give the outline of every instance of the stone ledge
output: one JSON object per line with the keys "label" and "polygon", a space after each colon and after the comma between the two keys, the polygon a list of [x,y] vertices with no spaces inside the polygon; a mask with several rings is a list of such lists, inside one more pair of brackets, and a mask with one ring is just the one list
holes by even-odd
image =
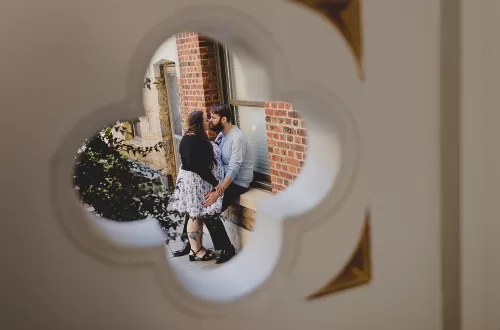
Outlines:
{"label": "stone ledge", "polygon": [[273,196],[271,193],[263,190],[251,188],[248,192],[240,196],[240,199],[236,203],[229,207],[227,211],[223,213],[224,218],[231,222],[237,226],[252,232],[254,226],[257,206],[260,200]]}
{"label": "stone ledge", "polygon": [[257,210],[257,206],[259,202],[263,199],[268,198],[272,196],[272,193],[264,190],[254,188],[250,188],[249,191],[241,195],[237,204],[241,206],[249,209],[255,211]]}

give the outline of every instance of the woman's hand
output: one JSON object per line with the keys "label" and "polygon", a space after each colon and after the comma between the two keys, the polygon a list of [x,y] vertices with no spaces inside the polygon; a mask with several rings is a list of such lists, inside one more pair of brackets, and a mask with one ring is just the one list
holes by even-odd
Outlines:
{"label": "woman's hand", "polygon": [[216,202],[219,197],[222,196],[222,193],[219,193],[216,189],[216,191],[208,193],[205,197],[205,200],[203,204],[204,207],[208,207],[209,206]]}

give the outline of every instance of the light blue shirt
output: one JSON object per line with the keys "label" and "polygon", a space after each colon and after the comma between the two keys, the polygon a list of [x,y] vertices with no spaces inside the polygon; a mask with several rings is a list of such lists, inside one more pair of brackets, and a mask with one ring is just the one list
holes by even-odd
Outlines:
{"label": "light blue shirt", "polygon": [[220,143],[219,145],[221,149],[222,159],[222,163],[224,170],[225,176],[231,178],[233,183],[243,187],[248,188],[253,180],[253,170],[254,166],[253,159],[252,150],[248,142],[246,135],[236,126],[234,126],[227,134],[218,136],[217,141],[220,137]]}

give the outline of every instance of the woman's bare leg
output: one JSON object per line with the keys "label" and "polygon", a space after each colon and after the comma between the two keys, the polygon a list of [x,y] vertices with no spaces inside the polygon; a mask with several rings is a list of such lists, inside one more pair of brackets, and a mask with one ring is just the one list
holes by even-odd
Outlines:
{"label": "woman's bare leg", "polygon": [[205,255],[206,251],[203,247],[202,243],[203,227],[203,223],[201,219],[197,219],[189,218],[187,226],[187,233],[189,241],[191,246],[191,250],[190,255],[195,255],[200,258]]}

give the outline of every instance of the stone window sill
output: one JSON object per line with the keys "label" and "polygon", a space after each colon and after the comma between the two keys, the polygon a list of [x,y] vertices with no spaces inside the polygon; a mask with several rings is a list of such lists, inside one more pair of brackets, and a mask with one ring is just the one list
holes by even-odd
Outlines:
{"label": "stone window sill", "polygon": [[143,146],[143,142],[141,137],[138,137],[136,136],[129,140],[127,140],[126,139],[125,144],[133,145],[134,146],[141,147]]}
{"label": "stone window sill", "polygon": [[272,196],[272,193],[267,191],[255,188],[250,188],[249,191],[241,195],[239,199],[235,204],[239,205],[248,209],[255,211],[257,211],[257,206],[259,202],[263,199],[268,198]]}

